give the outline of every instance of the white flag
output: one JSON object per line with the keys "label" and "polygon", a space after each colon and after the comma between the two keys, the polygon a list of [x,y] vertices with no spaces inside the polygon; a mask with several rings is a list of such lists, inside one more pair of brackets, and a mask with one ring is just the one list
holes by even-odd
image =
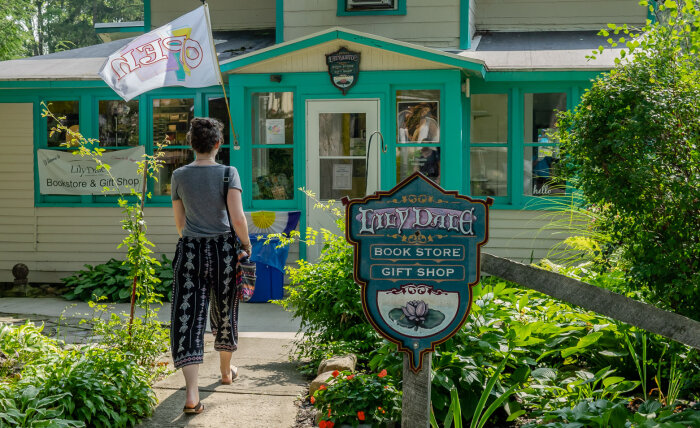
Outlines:
{"label": "white flag", "polygon": [[126,101],[152,89],[168,86],[203,87],[220,84],[221,78],[211,33],[208,8],[206,4],[184,15],[169,23],[131,41],[124,47],[107,58],[99,72],[103,80]]}

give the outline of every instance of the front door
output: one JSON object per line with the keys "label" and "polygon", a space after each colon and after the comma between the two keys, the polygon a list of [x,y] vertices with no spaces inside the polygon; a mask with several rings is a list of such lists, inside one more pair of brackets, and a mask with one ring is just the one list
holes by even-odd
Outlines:
{"label": "front door", "polygon": [[[380,174],[380,157],[382,141],[378,133],[379,125],[379,99],[364,99],[362,100],[308,100],[306,107],[307,127],[306,188],[314,193],[320,202],[335,200],[335,206],[344,212],[339,200],[344,197],[359,198],[379,190]],[[307,225],[317,230],[324,228],[339,234],[334,214],[314,208],[316,201],[307,197]],[[318,257],[322,243],[307,248],[307,259],[315,261]]]}

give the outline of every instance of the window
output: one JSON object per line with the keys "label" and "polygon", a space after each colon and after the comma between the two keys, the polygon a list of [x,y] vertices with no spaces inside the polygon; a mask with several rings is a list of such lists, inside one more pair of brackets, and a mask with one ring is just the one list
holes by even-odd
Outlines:
{"label": "window", "polygon": [[158,179],[154,184],[153,195],[171,195],[170,179],[174,170],[194,160],[194,155],[186,140],[186,135],[189,128],[189,124],[194,115],[194,99],[190,98],[180,99],[153,99],[153,136],[154,148],[156,143],[166,143],[163,168],[158,171]]}
{"label": "window", "polygon": [[138,100],[132,100],[128,102],[121,100],[100,100],[98,103],[98,115],[99,139],[101,147],[118,147],[139,146],[139,105]]}
{"label": "window", "polygon": [[[72,131],[79,132],[79,101],[53,101],[47,103],[48,108],[55,117],[59,118],[64,117],[63,124]],[[52,132],[52,128],[54,128],[58,123],[52,118],[48,116],[46,133],[47,137],[47,148],[60,148],[62,144],[69,143],[68,136],[66,131]],[[70,146],[78,146],[77,141]]]}
{"label": "window", "polygon": [[558,111],[566,110],[567,98],[565,93],[524,93],[524,136],[523,191],[524,195],[536,196],[560,195],[565,193],[565,181],[559,177],[559,148],[557,142],[553,140],[552,135],[556,128],[556,115]]}
{"label": "window", "polygon": [[337,16],[366,15],[406,15],[406,0],[338,0]]}
{"label": "window", "polygon": [[508,137],[509,133],[508,118],[508,94],[474,94],[471,98],[471,111],[470,190],[472,196],[505,196],[509,195],[508,182]]}
{"label": "window", "polygon": [[397,181],[401,181],[418,170],[439,185],[440,182],[440,147],[441,143],[440,130],[440,90],[399,90],[396,92],[397,134]]}
{"label": "window", "polygon": [[293,154],[294,138],[294,129],[293,92],[258,92],[252,94],[251,100],[252,116],[252,200],[294,200],[294,159]]}

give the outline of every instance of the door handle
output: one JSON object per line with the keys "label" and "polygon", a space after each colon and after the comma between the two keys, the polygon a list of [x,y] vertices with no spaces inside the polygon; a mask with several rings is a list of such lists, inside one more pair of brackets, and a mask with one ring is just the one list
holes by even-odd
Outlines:
{"label": "door handle", "polygon": [[381,146],[380,146],[382,153],[387,153],[387,149],[388,149],[383,137],[382,133],[378,130],[372,133],[369,138],[368,143],[367,152],[366,156],[369,152],[370,147],[371,149],[372,138],[377,134],[380,138],[380,142]]}

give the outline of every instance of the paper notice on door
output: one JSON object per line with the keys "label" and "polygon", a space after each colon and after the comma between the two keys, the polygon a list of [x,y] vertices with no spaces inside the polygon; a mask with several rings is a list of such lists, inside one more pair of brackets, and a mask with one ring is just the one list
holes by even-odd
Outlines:
{"label": "paper notice on door", "polygon": [[285,119],[266,119],[265,127],[266,135],[266,144],[285,144]]}
{"label": "paper notice on door", "polygon": [[352,190],[352,164],[333,164],[333,182],[332,186],[333,190]]}

